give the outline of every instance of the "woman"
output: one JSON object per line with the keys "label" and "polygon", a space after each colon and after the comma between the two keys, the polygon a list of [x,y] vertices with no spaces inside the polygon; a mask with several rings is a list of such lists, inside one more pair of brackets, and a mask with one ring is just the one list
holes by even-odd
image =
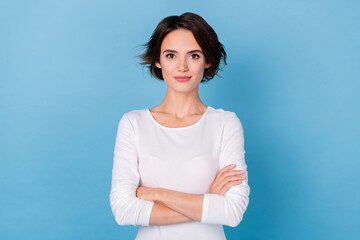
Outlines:
{"label": "woman", "polygon": [[151,109],[134,110],[124,114],[119,122],[115,146],[110,203],[115,219],[119,225],[140,225],[136,239],[226,239],[223,229],[223,225],[235,227],[239,224],[248,205],[250,191],[247,178],[247,167],[245,160],[243,129],[240,120],[234,112],[213,108],[202,103],[198,94],[199,83],[206,82],[213,78],[219,69],[219,63],[222,58],[226,65],[226,53],[215,32],[200,15],[188,12],[178,16],[171,16],[164,19],[159,23],[146,47],[146,52],[141,56],[143,60],[142,64],[149,65],[151,74],[156,78],[165,81],[167,85],[166,96],[160,104]]}

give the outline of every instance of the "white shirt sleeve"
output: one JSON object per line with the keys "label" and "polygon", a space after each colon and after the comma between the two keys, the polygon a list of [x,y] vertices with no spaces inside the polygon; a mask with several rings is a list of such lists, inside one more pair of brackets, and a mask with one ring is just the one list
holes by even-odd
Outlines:
{"label": "white shirt sleeve", "polygon": [[139,178],[137,151],[135,140],[134,130],[126,113],[122,117],[118,125],[117,135],[115,145],[114,153],[110,199],[110,205],[116,221],[119,225],[136,225],[149,226],[150,217],[154,202],[145,200],[136,197],[136,190],[138,186],[140,177]]}
{"label": "white shirt sleeve", "polygon": [[248,179],[247,166],[245,162],[244,137],[242,125],[240,120],[234,112],[231,112],[231,116],[224,125],[222,136],[221,149],[219,161],[219,170],[230,164],[236,164],[236,167],[230,170],[244,170],[244,174],[246,178],[241,184],[235,185],[228,189],[224,196],[217,194],[205,193],[204,196],[202,214],[201,223],[212,224],[220,224],[235,227],[240,223],[247,208],[249,201],[250,188],[248,184]]}

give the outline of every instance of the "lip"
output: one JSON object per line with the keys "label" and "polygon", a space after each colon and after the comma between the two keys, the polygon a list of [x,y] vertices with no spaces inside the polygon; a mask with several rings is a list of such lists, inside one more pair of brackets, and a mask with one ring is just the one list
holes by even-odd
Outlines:
{"label": "lip", "polygon": [[177,81],[182,82],[186,82],[190,80],[191,78],[191,76],[178,76],[174,77]]}

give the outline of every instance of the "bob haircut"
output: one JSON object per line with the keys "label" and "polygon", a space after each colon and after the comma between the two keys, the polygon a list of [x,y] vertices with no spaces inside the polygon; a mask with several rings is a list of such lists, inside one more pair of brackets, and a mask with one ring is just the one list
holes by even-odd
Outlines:
{"label": "bob haircut", "polygon": [[216,33],[210,25],[200,16],[194,13],[187,12],[178,17],[177,15],[167,17],[160,21],[153,33],[150,39],[147,43],[140,45],[147,50],[143,54],[136,56],[141,58],[142,62],[140,63],[143,67],[147,66],[150,70],[151,75],[157,79],[163,80],[162,70],[156,67],[155,63],[160,61],[161,44],[166,35],[172,31],[178,29],[186,29],[191,31],[204,54],[206,64],[211,63],[210,67],[204,70],[204,76],[200,83],[205,83],[212,79],[216,75],[221,77],[217,74],[218,70],[223,71],[219,67],[222,58],[226,66],[226,59],[227,55],[223,46],[219,41]]}

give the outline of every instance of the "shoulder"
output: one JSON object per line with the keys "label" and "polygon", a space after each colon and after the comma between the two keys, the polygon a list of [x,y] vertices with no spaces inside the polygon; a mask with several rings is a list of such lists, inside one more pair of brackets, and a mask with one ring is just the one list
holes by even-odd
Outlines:
{"label": "shoulder", "polygon": [[144,124],[144,121],[147,109],[136,109],[138,110],[133,110],[126,112],[123,113],[120,119],[119,124],[120,125],[125,125],[134,129],[136,129],[140,126]]}
{"label": "shoulder", "polygon": [[239,117],[237,113],[233,111],[229,110],[221,109],[214,109],[216,113],[217,117],[217,121],[221,122],[221,128],[222,134],[229,135],[235,134],[244,132],[243,131],[243,127]]}
{"label": "shoulder", "polygon": [[[222,138],[225,143],[231,138],[236,139],[240,139],[240,142],[244,137],[244,133],[242,124],[239,117],[238,116],[234,111],[221,109],[217,109],[219,116],[221,116],[221,130]],[[235,137],[235,138],[232,137],[236,136]]]}
{"label": "shoulder", "polygon": [[216,115],[218,120],[222,122],[222,125],[225,125],[230,122],[240,122],[240,120],[238,116],[235,112],[230,110],[226,110],[221,108],[218,109],[212,108],[214,115]]}
{"label": "shoulder", "polygon": [[123,113],[123,114],[121,118],[121,119],[125,119],[131,122],[133,122],[140,118],[145,114],[146,114],[147,109],[136,109],[138,110],[133,110]]}

